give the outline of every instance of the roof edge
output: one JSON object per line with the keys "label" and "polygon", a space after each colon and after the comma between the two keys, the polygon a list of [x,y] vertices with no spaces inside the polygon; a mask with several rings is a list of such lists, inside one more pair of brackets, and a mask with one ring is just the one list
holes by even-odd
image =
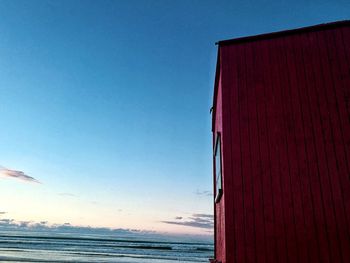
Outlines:
{"label": "roof edge", "polygon": [[344,20],[340,21],[332,22],[328,23],[324,23],[310,26],[293,29],[278,31],[274,32],[255,35],[242,37],[231,39],[224,40],[216,42],[217,45],[221,46],[228,45],[245,42],[254,41],[273,38],[280,37],[287,35],[309,32],[314,31],[329,29],[337,27],[346,26],[350,26],[350,20]]}

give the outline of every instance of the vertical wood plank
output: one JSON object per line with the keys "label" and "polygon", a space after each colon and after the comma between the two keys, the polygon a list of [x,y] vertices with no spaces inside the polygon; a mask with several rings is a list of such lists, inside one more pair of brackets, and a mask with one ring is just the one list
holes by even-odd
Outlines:
{"label": "vertical wood plank", "polygon": [[[330,42],[334,48],[332,49],[337,55],[334,59],[334,69],[333,74],[335,75],[335,79],[339,82],[335,90],[335,95],[338,103],[339,111],[339,119],[338,121],[342,131],[341,138],[342,136],[342,143],[337,143],[336,145],[339,156],[338,160],[339,168],[339,181],[343,191],[342,190],[345,211],[347,234],[347,240],[350,241],[350,168],[350,158],[349,160],[350,152],[350,123],[348,120],[347,103],[349,103],[350,95],[350,64],[348,60],[350,52],[348,46],[344,42],[342,30],[350,35],[350,29],[333,31],[333,39],[335,40]],[[350,247],[346,250],[350,251]]]}
{"label": "vertical wood plank", "polygon": [[[225,257],[226,245],[225,234],[226,236],[225,227],[225,216],[224,212],[225,206],[223,197],[220,203],[215,204],[215,212],[216,216],[215,223],[216,228],[215,231],[216,232],[215,247],[216,258],[221,261],[225,262],[226,258]],[[215,124],[213,138],[214,145],[215,145],[216,133],[218,132],[222,133],[223,129],[222,128],[222,98],[222,76],[221,78],[222,73],[220,71],[220,75],[218,83],[217,92],[217,98],[215,107]],[[215,171],[214,173],[214,182],[215,180]],[[221,57],[219,62],[221,64]],[[224,169],[224,167],[221,168]]]}
{"label": "vertical wood plank", "polygon": [[[308,244],[305,240],[306,233],[303,202],[299,168],[299,163],[297,151],[296,132],[297,120],[295,117],[295,111],[292,104],[291,89],[296,89],[295,80],[295,75],[292,75],[289,67],[287,57],[290,56],[287,42],[286,44],[285,38],[280,38],[281,53],[280,66],[280,73],[283,80],[283,85],[281,88],[284,105],[284,109],[285,113],[284,117],[285,129],[285,141],[287,152],[287,160],[289,168],[289,178],[290,190],[292,195],[293,213],[294,214],[293,218],[294,228],[296,239],[296,247],[298,255],[298,262],[308,262]],[[289,43],[296,40],[292,36],[288,38]]]}
{"label": "vertical wood plank", "polygon": [[[340,248],[340,243],[338,229],[338,223],[336,211],[336,205],[334,199],[334,190],[332,186],[331,175],[335,172],[330,162],[331,155],[329,154],[331,150],[329,142],[333,139],[332,131],[328,121],[330,117],[327,110],[328,106],[327,90],[331,88],[331,83],[328,83],[328,79],[324,74],[329,75],[329,72],[323,72],[321,65],[328,63],[327,56],[319,57],[323,53],[319,53],[321,48],[324,44],[318,37],[318,31],[311,34],[304,34],[301,38],[305,43],[302,50],[306,70],[307,87],[307,91],[310,104],[310,109],[313,119],[313,129],[317,162],[318,168],[318,172],[323,199],[323,208],[326,221],[327,236],[332,260],[338,262],[342,262],[342,256]],[[320,60],[312,63],[316,56]],[[311,47],[314,52],[309,52]]]}
{"label": "vertical wood plank", "polygon": [[[224,119],[226,123],[225,130],[225,141],[227,148],[225,152],[227,154],[225,157],[225,178],[226,182],[224,192],[225,190],[225,204],[227,208],[226,229],[226,242],[233,248],[226,251],[226,258],[227,262],[239,262],[237,258],[237,240],[239,241],[237,236],[236,219],[237,208],[234,202],[235,198],[232,189],[234,182],[239,176],[241,169],[240,141],[239,137],[241,132],[237,126],[238,117],[238,113],[237,109],[239,105],[239,102],[235,95],[237,87],[237,71],[234,64],[233,66],[230,62],[232,60],[237,60],[235,52],[231,49],[223,49],[227,59],[224,63],[223,73],[227,76],[224,81],[225,99],[225,107],[227,114]],[[230,111],[231,107],[233,107],[235,111]]]}
{"label": "vertical wood plank", "polygon": [[[245,133],[244,137],[242,136],[242,142],[245,142],[246,148],[241,150],[247,153],[246,156],[249,157],[250,164],[246,165],[249,167],[243,175],[243,179],[247,177],[251,177],[251,182],[250,187],[253,194],[248,198],[254,205],[254,212],[255,232],[254,237],[257,260],[264,262],[265,250],[265,240],[264,233],[265,231],[263,217],[263,207],[260,176],[259,171],[259,164],[258,162],[259,154],[257,146],[259,142],[258,139],[256,127],[256,114],[254,110],[255,104],[253,96],[252,98],[253,92],[250,77],[250,70],[252,58],[248,53],[246,45],[240,47],[240,51],[244,57],[244,60],[240,64],[242,68],[244,76],[244,85],[242,85],[242,89],[240,97],[244,106],[241,113],[242,117],[241,125],[245,127],[245,131],[242,129],[242,135]],[[246,173],[250,171],[250,174]]]}
{"label": "vertical wood plank", "polygon": [[[241,134],[242,132],[240,126],[240,103],[238,93],[239,93],[238,80],[238,71],[237,64],[233,64],[231,70],[230,76],[232,76],[231,81],[232,84],[231,88],[230,97],[231,104],[229,109],[231,118],[230,124],[231,126],[233,143],[231,148],[232,154],[232,172],[233,180],[239,180],[241,173],[242,169],[241,142]],[[237,239],[237,233],[236,229],[238,229],[236,219],[236,215],[241,212],[239,211],[235,201],[235,194],[233,191],[232,196],[232,202],[228,209],[232,209],[232,215],[230,230],[228,234],[234,238],[234,242],[231,247],[230,257],[228,257],[228,262],[238,262],[237,251],[237,243],[242,241]],[[230,49],[229,57],[234,61],[238,61],[238,54],[235,49]],[[233,181],[229,189],[233,189],[234,182]]]}
{"label": "vertical wood plank", "polygon": [[[315,216],[316,220],[315,224],[317,227],[317,236],[320,248],[320,258],[321,262],[329,262],[330,258],[329,251],[330,247],[329,242],[329,234],[324,207],[324,187],[322,187],[319,168],[319,159],[317,155],[318,146],[322,145],[320,141],[322,137],[315,135],[315,117],[312,113],[315,107],[312,107],[314,101],[310,100],[310,94],[309,96],[308,86],[312,84],[311,79],[309,75],[312,70],[312,65],[306,61],[303,46],[299,44],[294,50],[294,57],[296,60],[296,67],[299,78],[299,92],[303,106],[303,115],[305,118],[305,124],[304,122],[306,140],[305,140],[310,171],[310,182],[311,190],[313,193],[313,200]],[[299,36],[298,43],[303,43],[304,39]]]}
{"label": "vertical wood plank", "polygon": [[285,205],[285,191],[282,185],[282,180],[283,172],[280,157],[280,151],[281,137],[280,139],[281,115],[278,91],[278,83],[276,83],[278,73],[278,69],[273,59],[274,48],[272,45],[272,41],[266,41],[266,48],[263,53],[266,65],[268,65],[268,70],[267,74],[270,81],[266,86],[270,99],[267,109],[269,116],[270,135],[272,139],[270,142],[271,158],[273,162],[272,173],[272,185],[275,198],[275,237],[277,245],[278,257],[279,262],[292,262],[290,256],[290,252],[288,248],[287,234],[288,223],[286,218]]}
{"label": "vertical wood plank", "polygon": [[260,43],[256,43],[254,49],[255,65],[260,76],[258,78],[260,87],[257,87],[263,91],[257,98],[261,96],[263,101],[262,120],[265,126],[265,136],[262,136],[262,143],[266,149],[263,155],[267,155],[268,169],[267,173],[268,175],[268,181],[270,192],[266,194],[266,200],[270,199],[271,208],[265,210],[270,217],[269,220],[271,225],[266,228],[270,229],[267,232],[269,241],[268,252],[271,254],[268,258],[268,262],[280,262],[287,259],[284,258],[285,244],[279,236],[283,236],[284,224],[282,220],[281,211],[281,192],[279,188],[278,174],[279,172],[278,161],[278,157],[275,150],[276,148],[274,142],[275,141],[274,132],[275,123],[274,119],[276,114],[274,108],[276,101],[276,97],[275,93],[271,87],[272,80],[269,67],[265,67],[269,59],[269,48],[268,41],[263,41]]}
{"label": "vertical wood plank", "polygon": [[[326,30],[323,32],[318,32],[317,35],[319,45],[323,45],[324,56],[328,63],[321,65],[322,72],[328,72],[327,76],[323,76],[326,81],[324,81],[326,97],[327,109],[329,117],[328,122],[324,124],[329,126],[330,136],[329,140],[326,140],[328,157],[330,170],[329,178],[333,194],[335,217],[337,221],[336,230],[340,245],[339,246],[341,256],[344,263],[350,256],[350,242],[348,233],[349,233],[344,196],[344,188],[346,185],[341,184],[341,174],[347,173],[348,171],[343,161],[345,157],[344,145],[345,145],[341,116],[339,103],[337,99],[337,93],[342,87],[341,79],[339,75],[340,70],[338,65],[340,65],[334,45],[335,45],[332,31]],[[326,85],[329,81],[330,85]]]}
{"label": "vertical wood plank", "polygon": [[[236,177],[233,184],[234,198],[234,204],[237,209],[236,210],[235,217],[236,225],[235,229],[237,238],[237,262],[245,262],[246,258],[245,242],[245,208],[244,191],[243,193],[244,185],[244,178],[243,169],[240,170]],[[245,130],[247,126],[246,119],[244,116],[246,110],[242,107],[245,105],[246,93],[245,85],[244,56],[240,45],[235,48],[235,54],[237,55],[237,59],[235,62],[233,61],[230,63],[237,63],[237,91],[236,95],[239,102],[239,117],[240,139],[240,165],[242,168],[242,155],[244,139],[246,134]]]}
{"label": "vertical wood plank", "polygon": [[289,90],[286,95],[290,98],[289,108],[290,108],[294,132],[292,138],[289,139],[294,142],[294,159],[296,167],[295,172],[298,178],[296,180],[300,190],[299,195],[301,200],[300,208],[303,212],[302,218],[299,218],[298,223],[303,224],[304,228],[298,230],[300,231],[298,243],[300,243],[299,247],[303,250],[308,250],[301,252],[301,262],[312,262],[313,259],[320,263],[319,252],[319,247],[317,239],[317,230],[315,224],[316,223],[309,177],[309,170],[305,145],[305,134],[303,110],[304,107],[299,99],[299,90],[298,92],[299,82],[298,75],[296,71],[296,66],[297,66],[292,58],[294,56],[293,51],[295,44],[295,37],[291,37],[291,39],[287,38],[283,40],[286,52],[284,58],[286,62],[286,71],[288,74]]}

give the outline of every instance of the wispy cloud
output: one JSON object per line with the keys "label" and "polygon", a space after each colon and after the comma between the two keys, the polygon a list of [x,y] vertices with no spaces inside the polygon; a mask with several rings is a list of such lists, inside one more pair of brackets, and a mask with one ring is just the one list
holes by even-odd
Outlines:
{"label": "wispy cloud", "polygon": [[32,177],[26,174],[22,171],[17,170],[13,170],[0,166],[0,177],[11,178],[19,179],[20,180],[25,182],[40,183],[39,181]]}
{"label": "wispy cloud", "polygon": [[8,212],[0,211],[0,215],[3,215],[7,213]]}
{"label": "wispy cloud", "polygon": [[196,195],[201,196],[211,196],[209,197],[213,196],[213,193],[210,191],[205,190],[207,191],[201,191],[197,190],[195,193]]}
{"label": "wispy cloud", "polygon": [[174,220],[166,221],[162,221],[163,223],[177,225],[200,228],[207,229],[212,229],[214,225],[214,220],[213,215],[209,214],[193,214],[192,216],[186,219],[180,216],[175,217]]}

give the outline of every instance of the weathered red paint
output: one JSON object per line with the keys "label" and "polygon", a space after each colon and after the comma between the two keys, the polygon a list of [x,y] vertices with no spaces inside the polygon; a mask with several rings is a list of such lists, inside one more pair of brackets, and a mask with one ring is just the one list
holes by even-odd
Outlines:
{"label": "weathered red paint", "polygon": [[219,42],[218,59],[214,96],[213,119],[213,146],[217,132],[221,133],[223,194],[220,202],[215,203],[215,262],[230,263],[262,263],[285,262],[290,263],[335,262],[350,263],[350,21],[343,21],[294,30],[224,41]]}

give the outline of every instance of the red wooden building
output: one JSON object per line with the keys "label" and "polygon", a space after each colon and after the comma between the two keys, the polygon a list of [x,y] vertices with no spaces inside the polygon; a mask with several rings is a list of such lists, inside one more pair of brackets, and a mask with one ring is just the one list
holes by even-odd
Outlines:
{"label": "red wooden building", "polygon": [[311,263],[315,262],[350,263],[350,20],[293,30],[223,41],[218,42],[218,57],[214,95],[213,118],[215,217],[215,262],[230,263]]}

